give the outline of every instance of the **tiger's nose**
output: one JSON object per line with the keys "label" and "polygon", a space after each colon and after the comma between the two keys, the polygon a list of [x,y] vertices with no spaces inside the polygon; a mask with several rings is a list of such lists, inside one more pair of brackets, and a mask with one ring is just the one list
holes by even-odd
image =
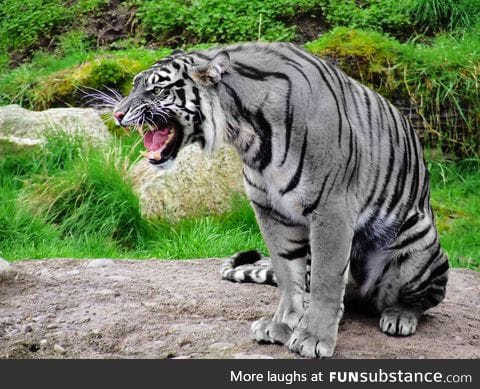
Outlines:
{"label": "tiger's nose", "polygon": [[114,112],[113,115],[117,121],[121,124],[121,122],[125,115],[125,113],[120,111],[116,111],[118,112]]}

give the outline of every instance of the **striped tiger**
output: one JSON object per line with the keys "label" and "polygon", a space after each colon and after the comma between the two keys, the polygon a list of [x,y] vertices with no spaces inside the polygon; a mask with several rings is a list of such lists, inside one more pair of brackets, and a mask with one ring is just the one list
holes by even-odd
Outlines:
{"label": "striped tiger", "polygon": [[243,161],[243,173],[246,190],[271,257],[271,265],[256,251],[239,254],[226,262],[222,269],[223,277],[231,280],[278,284],[280,299],[274,317],[260,319],[251,325],[252,336],[259,342],[281,343],[304,357],[331,357],[334,352],[339,324],[347,298],[367,304],[380,314],[380,329],[387,334],[405,336],[413,334],[424,311],[436,305],[444,298],[449,265],[446,256],[441,250],[429,198],[429,178],[418,139],[411,125],[386,99],[348,76],[331,64],[287,43],[250,43],[187,53],[175,52],[135,77],[131,93],[116,105],[113,114],[119,125],[136,127],[144,133],[145,156],[152,164],[162,168],[171,167],[179,150],[186,145],[197,142],[207,151],[214,150],[223,143],[234,145]]}

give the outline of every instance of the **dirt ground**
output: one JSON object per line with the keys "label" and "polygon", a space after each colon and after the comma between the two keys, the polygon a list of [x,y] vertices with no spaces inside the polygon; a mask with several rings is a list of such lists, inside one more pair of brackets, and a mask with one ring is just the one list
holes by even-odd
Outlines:
{"label": "dirt ground", "polygon": [[[269,286],[246,284],[236,284],[220,280],[219,273],[220,260],[157,261],[65,260],[56,259],[44,261],[24,261],[14,263],[13,267],[18,273],[15,279],[0,283],[0,358],[296,358],[285,347],[274,345],[258,345],[249,338],[249,323],[263,316],[273,314],[277,301],[276,289]],[[340,326],[335,358],[480,358],[480,274],[466,270],[452,270],[447,297],[441,305],[429,311],[420,324],[416,335],[406,338],[389,337],[379,331],[377,318],[347,313]]]}

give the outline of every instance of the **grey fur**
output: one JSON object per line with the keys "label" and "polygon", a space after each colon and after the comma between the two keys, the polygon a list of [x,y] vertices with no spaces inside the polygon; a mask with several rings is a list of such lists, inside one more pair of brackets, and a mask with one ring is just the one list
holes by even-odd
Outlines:
{"label": "grey fur", "polygon": [[[346,290],[348,295],[370,305],[381,314],[380,326],[384,332],[394,335],[408,335],[414,332],[419,318],[425,310],[437,304],[444,298],[449,263],[440,248],[429,199],[428,173],[424,164],[420,145],[408,121],[386,100],[329,64],[289,44],[251,44],[173,55],[139,76],[134,90],[115,110],[127,113],[121,125],[130,125],[154,113],[178,120],[183,135],[181,146],[198,140],[206,150],[213,150],[223,142],[234,144],[243,160],[246,188],[272,259],[273,270],[279,286],[280,302],[273,319],[261,319],[251,326],[255,340],[286,344],[291,350],[307,357],[328,357],[333,354]],[[229,261],[221,272],[230,279],[240,281],[256,270],[246,264],[236,274],[233,263]],[[184,81],[185,103],[181,102],[172,85],[179,79]],[[151,91],[156,87],[170,91],[161,99],[155,97]],[[261,282],[269,278],[266,271],[256,276],[246,280]],[[305,291],[310,287],[310,302],[305,304]],[[309,275],[306,267],[311,257],[311,267]]]}

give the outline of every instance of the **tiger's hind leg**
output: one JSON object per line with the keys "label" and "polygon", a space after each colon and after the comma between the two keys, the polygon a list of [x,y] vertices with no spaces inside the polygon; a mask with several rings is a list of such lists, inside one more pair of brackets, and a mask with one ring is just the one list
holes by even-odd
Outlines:
{"label": "tiger's hind leg", "polygon": [[[433,225],[428,225],[422,229],[400,238],[392,248],[393,258],[388,268],[384,269],[383,275],[377,282],[377,286],[374,293],[376,308],[381,312],[380,327],[383,332],[390,335],[403,336],[411,335],[416,332],[418,321],[426,310],[435,306],[442,301],[445,295],[449,267],[446,255],[442,251]],[[414,237],[424,237],[419,241]]]}

